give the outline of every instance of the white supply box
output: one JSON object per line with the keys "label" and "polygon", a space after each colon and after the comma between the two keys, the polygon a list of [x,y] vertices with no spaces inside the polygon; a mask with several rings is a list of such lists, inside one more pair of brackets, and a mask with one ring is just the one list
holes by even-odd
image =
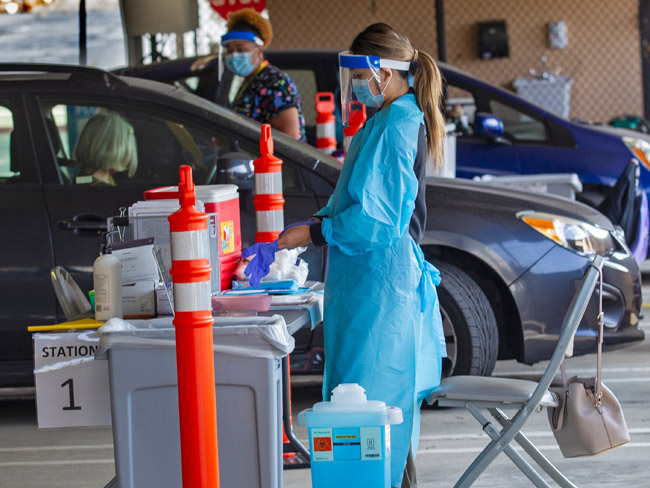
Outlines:
{"label": "white supply box", "polygon": [[122,285],[127,285],[147,281],[159,282],[159,273],[154,252],[154,237],[149,238],[119,243],[114,243],[112,254],[120,260],[121,268],[121,277]]}
{"label": "white supply box", "polygon": [[[159,249],[163,266],[168,273],[171,268],[171,243],[168,216],[176,211],[179,207],[178,200],[153,200],[149,201],[138,201],[129,208],[129,218],[131,222],[129,232],[129,238],[137,240],[153,236]],[[221,292],[221,284],[219,268],[219,236],[216,213],[208,213],[209,260],[212,269],[211,278],[211,293]],[[196,206],[199,211],[204,211],[204,204],[197,199]]]}
{"label": "white supply box", "polygon": [[139,281],[129,285],[122,285],[122,292],[123,314],[124,319],[133,318],[142,318],[155,317],[156,313],[156,301],[154,293],[156,282],[152,281]]}

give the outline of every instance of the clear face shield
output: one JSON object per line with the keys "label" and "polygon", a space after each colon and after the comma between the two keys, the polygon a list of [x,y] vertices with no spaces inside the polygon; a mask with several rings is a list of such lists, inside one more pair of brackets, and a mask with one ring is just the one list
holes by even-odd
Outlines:
{"label": "clear face shield", "polygon": [[383,59],[378,56],[368,55],[358,55],[352,54],[348,51],[339,53],[339,71],[341,95],[341,105],[342,121],[344,126],[349,126],[351,104],[355,101],[365,104],[369,111],[374,111],[380,108],[383,102],[383,93],[379,88],[381,83],[380,68],[388,68],[408,72],[410,64],[408,61],[402,61]]}

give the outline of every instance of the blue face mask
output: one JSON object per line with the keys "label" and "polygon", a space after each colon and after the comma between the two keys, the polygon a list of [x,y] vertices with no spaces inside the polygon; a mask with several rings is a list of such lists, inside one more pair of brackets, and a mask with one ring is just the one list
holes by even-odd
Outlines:
{"label": "blue face mask", "polygon": [[371,79],[363,80],[365,79],[352,79],[352,86],[353,92],[358,101],[371,108],[379,108],[383,104],[384,94],[375,95],[371,92],[369,84]]}
{"label": "blue face mask", "polygon": [[226,54],[225,59],[226,67],[234,73],[240,76],[245,77],[251,74],[255,68],[254,64],[252,62],[252,52],[245,52],[243,53],[238,53]]}
{"label": "blue face mask", "polygon": [[372,78],[366,79],[352,79],[352,86],[353,92],[359,101],[368,107],[373,108],[381,108],[384,101],[384,95],[383,93],[386,89],[392,78],[392,72],[391,77],[380,94],[375,96],[370,89],[370,82]]}

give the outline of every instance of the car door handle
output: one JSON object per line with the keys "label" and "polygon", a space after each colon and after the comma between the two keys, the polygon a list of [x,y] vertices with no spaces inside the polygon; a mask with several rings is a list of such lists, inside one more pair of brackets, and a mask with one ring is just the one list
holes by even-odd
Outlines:
{"label": "car door handle", "polygon": [[58,222],[59,229],[78,232],[102,233],[108,231],[106,220],[104,217],[92,214],[79,214],[81,215],[76,215],[71,219],[65,219]]}

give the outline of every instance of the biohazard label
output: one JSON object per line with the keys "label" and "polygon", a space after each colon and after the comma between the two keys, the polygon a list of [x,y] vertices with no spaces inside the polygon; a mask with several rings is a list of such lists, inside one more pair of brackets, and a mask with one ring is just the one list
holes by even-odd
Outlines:
{"label": "biohazard label", "polygon": [[381,427],[360,427],[361,460],[364,461],[372,460],[374,461],[382,459],[382,451],[383,451],[381,435]]}
{"label": "biohazard label", "polygon": [[235,249],[235,244],[234,225],[233,221],[228,221],[220,223],[220,230],[221,250],[222,254],[227,254],[233,252]]}
{"label": "biohazard label", "polygon": [[332,451],[332,439],[328,437],[314,437],[314,451],[317,452]]}
{"label": "biohazard label", "polygon": [[310,433],[312,452],[312,461],[333,461],[334,459],[333,453],[332,430],[331,428],[310,428]]}

